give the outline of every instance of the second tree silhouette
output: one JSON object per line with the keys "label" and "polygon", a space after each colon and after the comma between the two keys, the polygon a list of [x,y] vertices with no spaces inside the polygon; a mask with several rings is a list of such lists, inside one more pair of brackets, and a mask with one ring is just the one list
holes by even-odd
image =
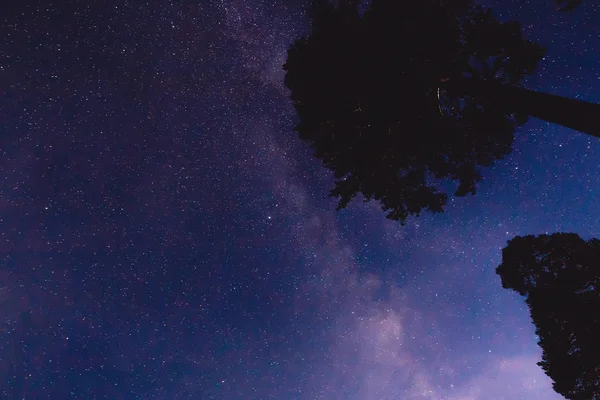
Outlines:
{"label": "second tree silhouette", "polygon": [[572,400],[600,400],[600,346],[598,342],[600,335],[600,271],[598,267],[600,256],[600,240],[594,239],[586,241],[575,233],[556,233],[548,235],[516,237],[508,242],[502,253],[502,264],[496,269],[502,280],[502,287],[516,291],[525,298],[539,339],[539,346],[543,349],[542,360],[538,363],[552,380],[555,391]]}

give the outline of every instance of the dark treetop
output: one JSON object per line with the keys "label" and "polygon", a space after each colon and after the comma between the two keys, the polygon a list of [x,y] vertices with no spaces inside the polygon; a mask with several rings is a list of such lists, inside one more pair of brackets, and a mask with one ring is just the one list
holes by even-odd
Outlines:
{"label": "dark treetop", "polygon": [[285,80],[299,119],[295,129],[300,138],[311,144],[318,159],[335,174],[335,185],[330,194],[339,199],[338,209],[345,208],[357,194],[379,201],[388,218],[404,222],[409,214],[419,215],[422,210],[442,212],[448,198],[442,182],[457,181],[456,197],[475,193],[477,184],[482,178],[480,171],[511,152],[515,129],[533,116],[594,134],[600,125],[594,124],[600,111],[597,105],[523,89],[519,85],[523,79],[534,72],[545,51],[541,46],[523,38],[519,22],[499,22],[490,11],[469,1],[400,3],[387,0],[374,0],[362,15],[355,1],[343,1],[336,7],[325,1],[314,1],[309,11],[312,30],[309,35],[296,41],[288,51]]}
{"label": "dark treetop", "polygon": [[538,363],[552,380],[554,389],[568,399],[579,400],[587,399],[591,400],[600,399],[600,346],[598,342],[600,335],[600,271],[599,267],[600,253],[600,240],[592,239],[586,242],[579,235],[572,233],[558,233],[551,235],[517,237],[509,241],[502,253],[502,264],[496,269],[502,280],[502,286],[525,296],[539,340],[539,345],[543,350],[542,361]]}

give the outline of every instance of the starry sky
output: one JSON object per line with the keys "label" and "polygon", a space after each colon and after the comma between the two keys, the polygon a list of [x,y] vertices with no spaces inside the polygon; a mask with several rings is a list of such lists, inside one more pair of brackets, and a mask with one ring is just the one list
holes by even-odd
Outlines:
{"label": "starry sky", "polygon": [[[541,356],[523,299],[502,288],[495,270],[507,240],[517,235],[567,231],[591,238],[599,229],[600,140],[533,119],[516,133],[515,152],[486,172],[477,196],[452,199],[445,214],[409,218],[406,227],[386,220],[376,204],[357,201],[341,212],[335,212],[336,200],[326,196],[333,179],[292,132],[296,117],[282,80],[287,46],[307,30],[302,1],[231,0],[107,1],[19,1],[3,7],[0,23],[0,397],[8,399],[118,399],[478,400],[559,399],[537,363]],[[527,35],[549,47],[538,74],[525,82],[527,87],[600,103],[600,8],[589,0],[573,14],[555,13],[548,0],[487,0],[503,19],[519,18]]]}

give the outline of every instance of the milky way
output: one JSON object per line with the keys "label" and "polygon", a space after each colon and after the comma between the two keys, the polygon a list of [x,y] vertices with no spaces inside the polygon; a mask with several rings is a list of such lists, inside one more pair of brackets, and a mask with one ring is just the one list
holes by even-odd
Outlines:
{"label": "milky way", "polygon": [[[484,173],[484,181],[476,196],[451,200],[446,213],[411,218],[405,226],[386,220],[376,204],[357,201],[341,212],[335,212],[336,201],[326,196],[333,180],[292,132],[295,115],[282,81],[287,46],[306,30],[302,1],[275,4],[258,0],[182,1],[161,2],[108,2],[99,6],[67,1],[39,6],[13,1],[2,17],[0,51],[0,162],[3,173],[0,196],[0,392],[6,399],[235,399],[422,400],[559,399],[536,362],[541,358],[527,310],[520,297],[503,290],[494,271],[507,240],[516,235],[571,230],[587,238],[600,230],[598,201],[600,141],[534,120],[517,132],[514,153]],[[595,22],[600,9],[588,2],[573,14],[555,13],[547,0],[494,2],[502,18],[519,18],[528,36],[549,47],[548,55],[527,87],[600,102],[600,25]]]}

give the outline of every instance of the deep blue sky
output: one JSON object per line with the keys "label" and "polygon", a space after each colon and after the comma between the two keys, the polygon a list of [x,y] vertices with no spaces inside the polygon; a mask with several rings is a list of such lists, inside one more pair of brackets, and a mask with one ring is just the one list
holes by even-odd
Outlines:
{"label": "deep blue sky", "polygon": [[[453,200],[445,214],[410,219],[405,227],[385,219],[375,204],[356,202],[343,212],[335,213],[335,200],[325,197],[332,179],[292,133],[295,115],[282,82],[286,48],[305,28],[301,2],[246,0],[143,2],[43,2],[11,1],[0,17],[0,314],[0,397],[8,399],[228,399],[369,400],[408,399],[439,400],[559,399],[536,363],[541,357],[523,299],[503,289],[494,271],[507,240],[516,235],[572,230],[587,238],[599,231],[600,140],[534,120],[518,131],[513,154],[487,171],[477,196]],[[503,18],[518,17],[530,37],[548,46],[548,55],[528,87],[600,103],[600,9],[589,1],[573,14],[555,13],[547,0],[489,2]]]}

